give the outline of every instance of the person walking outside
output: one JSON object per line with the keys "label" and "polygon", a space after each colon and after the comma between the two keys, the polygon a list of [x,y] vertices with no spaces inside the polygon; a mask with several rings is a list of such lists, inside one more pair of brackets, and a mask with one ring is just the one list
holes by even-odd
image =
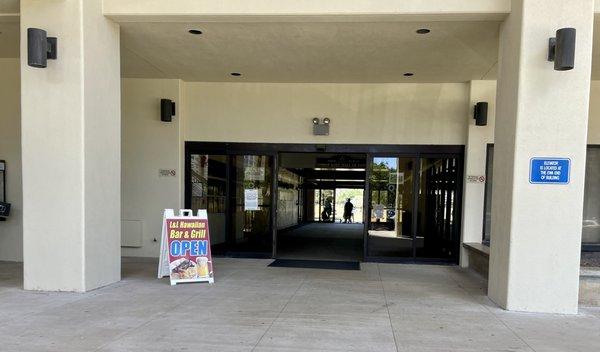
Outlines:
{"label": "person walking outside", "polygon": [[352,223],[352,217],[354,205],[351,203],[351,199],[349,198],[348,197],[347,201],[344,206],[344,213],[343,215],[344,219],[344,223]]}

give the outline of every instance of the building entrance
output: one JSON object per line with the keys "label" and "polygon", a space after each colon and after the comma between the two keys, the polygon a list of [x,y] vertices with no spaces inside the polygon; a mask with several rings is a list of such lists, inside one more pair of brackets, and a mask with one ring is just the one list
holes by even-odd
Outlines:
{"label": "building entrance", "polygon": [[284,175],[297,175],[298,196],[284,197],[285,187],[280,183],[278,188],[279,194],[278,219],[288,218],[289,207],[281,207],[281,201],[286,198],[307,200],[304,202],[298,202],[303,217],[297,221],[278,222],[277,245],[277,257],[287,259],[356,260],[363,260],[364,244],[363,235],[364,229],[363,212],[364,192],[366,176],[366,154],[292,153],[279,153],[279,171],[281,180]]}
{"label": "building entrance", "polygon": [[208,210],[213,253],[217,255],[297,259],[389,261],[429,261],[457,263],[460,235],[463,146],[312,145],[304,144],[259,144],[186,142],[185,202],[187,208]]}

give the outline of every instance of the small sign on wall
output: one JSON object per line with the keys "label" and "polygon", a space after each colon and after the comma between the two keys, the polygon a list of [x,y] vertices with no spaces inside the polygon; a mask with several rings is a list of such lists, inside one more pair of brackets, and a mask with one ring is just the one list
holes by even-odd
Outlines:
{"label": "small sign on wall", "polygon": [[568,184],[570,180],[570,159],[566,158],[533,157],[530,161],[530,178],[529,182],[533,184]]}
{"label": "small sign on wall", "polygon": [[176,170],[172,169],[159,169],[159,177],[175,177],[176,175]]}
{"label": "small sign on wall", "polygon": [[467,175],[467,182],[470,183],[485,183],[486,179],[486,177],[482,175]]}

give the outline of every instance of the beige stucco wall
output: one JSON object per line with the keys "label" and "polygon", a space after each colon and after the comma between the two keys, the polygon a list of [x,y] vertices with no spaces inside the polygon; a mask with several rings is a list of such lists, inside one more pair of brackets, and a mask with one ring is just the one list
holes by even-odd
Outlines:
{"label": "beige stucco wall", "polygon": [[6,187],[6,201],[12,204],[11,214],[8,220],[0,223],[0,260],[13,261],[22,261],[22,195],[21,176],[20,99],[20,68],[19,59],[13,58],[0,58],[0,160],[5,160],[7,164]]}
{"label": "beige stucco wall", "polygon": [[40,1],[21,0],[20,37],[27,38],[27,28],[35,27],[44,28],[51,35],[59,36],[58,60],[49,60],[48,67],[41,70],[27,65],[27,42],[21,40],[21,100],[22,108],[23,220],[24,288],[30,290],[69,291],[86,291],[120,280],[120,150],[120,60],[119,26],[102,16],[101,0]]}
{"label": "beige stucco wall", "polygon": [[[159,255],[162,212],[165,208],[178,208],[182,205],[183,192],[181,178],[183,167],[181,160],[180,127],[181,119],[180,88],[181,81],[162,79],[122,79],[122,220],[140,222],[142,230],[142,246],[135,248],[122,247],[122,256],[133,256],[154,257]],[[170,99],[176,102],[177,114],[170,123],[160,121],[160,98]],[[178,175],[174,177],[159,177],[159,169],[175,169]],[[123,236],[135,236],[135,234],[129,234],[130,228],[124,226]]]}
{"label": "beige stucco wall", "polygon": [[[469,88],[466,83],[442,84],[279,84],[257,83],[195,83],[185,83],[184,93],[188,111],[185,127],[185,140],[190,141],[265,142],[282,143],[358,143],[391,144],[465,144],[467,127],[465,121],[468,111]],[[332,120],[330,136],[313,136],[311,121],[313,117],[328,117]]]}
{"label": "beige stucco wall", "polygon": [[[482,235],[485,187],[485,182],[468,182],[466,176],[486,176],[486,162],[487,144],[494,141],[496,86],[496,81],[472,81],[470,85],[470,101],[469,106],[473,107],[478,102],[488,102],[488,117],[486,126],[476,126],[472,110],[467,118],[468,124],[468,140],[465,151],[465,178],[463,186],[463,206],[461,227],[462,231],[462,243],[482,242]],[[468,267],[468,251],[461,247],[461,266]]]}
{"label": "beige stucco wall", "polygon": [[84,251],[86,272],[85,277],[85,286],[87,290],[102,286],[120,280],[120,262],[107,264],[107,258],[120,258],[120,233],[119,222],[121,189],[119,184],[121,171],[117,166],[121,160],[121,147],[120,143],[121,125],[120,107],[121,103],[120,50],[120,29],[118,25],[102,16],[102,0],[82,0],[81,5],[83,30],[83,59],[83,75],[84,129],[84,163],[85,215],[84,225],[86,230]]}
{"label": "beige stucco wall", "polygon": [[[589,109],[593,24],[592,12],[594,4],[592,0],[571,1],[567,7],[563,0],[513,0],[512,13],[500,27],[499,73],[496,117],[492,220],[488,297],[504,309],[520,311],[573,314],[577,312],[585,167],[587,129]],[[577,52],[574,71],[557,72],[539,56],[547,50],[548,30],[570,26],[577,27]],[[529,182],[531,158],[536,156],[565,157],[570,159],[569,182],[561,186],[536,185]]]}

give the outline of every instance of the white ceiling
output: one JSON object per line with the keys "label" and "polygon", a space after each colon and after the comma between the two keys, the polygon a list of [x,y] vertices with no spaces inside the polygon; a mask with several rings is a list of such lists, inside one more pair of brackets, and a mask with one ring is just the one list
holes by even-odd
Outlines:
{"label": "white ceiling", "polygon": [[[270,82],[462,82],[474,79],[496,79],[498,32],[499,22],[437,22],[421,23],[401,22],[351,23],[209,23],[193,24],[171,23],[122,23],[122,74],[126,77],[159,78],[179,78],[189,81]],[[19,23],[0,20],[0,57],[19,57]],[[600,20],[596,20],[594,38],[592,79],[600,79]],[[430,34],[416,35],[415,30],[423,27],[432,29]],[[201,29],[204,33],[197,37],[186,32],[191,28]],[[243,72],[243,77],[230,77],[229,72]],[[0,9],[11,3],[19,2],[0,0]],[[416,75],[408,79],[402,75],[406,72],[412,72]]]}
{"label": "white ceiling", "polygon": [[[181,78],[191,81],[297,82],[457,82],[494,77],[497,58],[498,22],[444,22],[422,23],[397,22],[357,23],[208,23],[196,24],[174,23],[122,23],[122,70],[125,77],[152,77]],[[423,26],[432,30],[429,34],[419,35],[415,31]],[[201,29],[203,34],[195,37],[187,32],[193,28]],[[240,72],[244,75],[239,78],[230,77],[229,72]],[[409,71],[416,75],[408,79],[402,75]]]}

